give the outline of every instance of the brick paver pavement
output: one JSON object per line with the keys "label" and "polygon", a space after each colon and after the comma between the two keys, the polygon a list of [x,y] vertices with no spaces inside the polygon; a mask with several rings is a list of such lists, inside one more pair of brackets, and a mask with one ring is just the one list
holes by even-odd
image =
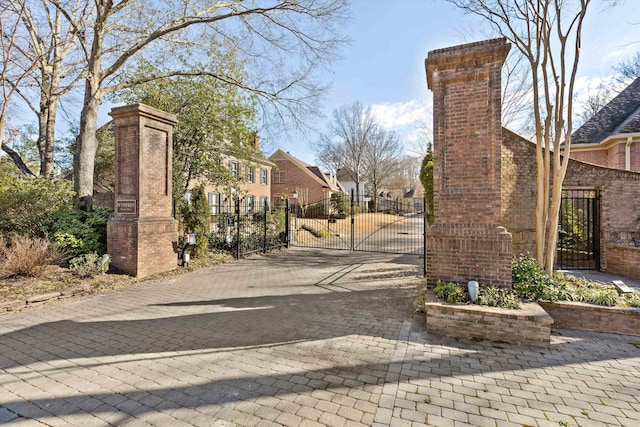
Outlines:
{"label": "brick paver pavement", "polygon": [[640,338],[557,330],[550,350],[483,342],[462,341],[426,335],[421,317],[412,314],[411,305],[420,284],[420,262],[415,257],[295,248],[177,277],[140,283],[122,290],[0,317],[0,424],[67,426],[270,426],[396,426],[432,425],[455,426],[555,426],[640,425]]}

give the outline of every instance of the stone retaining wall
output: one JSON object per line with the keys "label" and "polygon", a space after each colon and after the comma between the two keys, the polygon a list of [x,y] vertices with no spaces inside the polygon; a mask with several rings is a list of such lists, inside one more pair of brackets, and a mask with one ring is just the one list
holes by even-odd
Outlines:
{"label": "stone retaining wall", "polygon": [[523,304],[522,309],[514,310],[474,305],[457,305],[434,302],[427,302],[426,307],[426,328],[428,333],[437,335],[468,339],[477,339],[546,348],[550,347],[550,331],[553,320],[537,303]]}
{"label": "stone retaining wall", "polygon": [[544,303],[540,302],[540,306],[554,319],[554,328],[599,332],[627,335],[640,336],[640,309],[634,308],[596,306],[582,303],[572,302],[566,302]]}

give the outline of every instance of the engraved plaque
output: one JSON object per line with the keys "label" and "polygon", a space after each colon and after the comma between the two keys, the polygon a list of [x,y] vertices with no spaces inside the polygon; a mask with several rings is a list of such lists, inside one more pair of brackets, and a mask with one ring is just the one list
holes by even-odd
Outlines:
{"label": "engraved plaque", "polygon": [[135,215],[137,211],[137,207],[136,200],[117,200],[116,205],[116,214],[133,214]]}

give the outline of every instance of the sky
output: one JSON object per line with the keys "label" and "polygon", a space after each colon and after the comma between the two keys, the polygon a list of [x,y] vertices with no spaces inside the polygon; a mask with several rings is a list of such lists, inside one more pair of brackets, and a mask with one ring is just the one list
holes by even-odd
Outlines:
{"label": "sky", "polygon": [[[325,78],[332,84],[323,101],[321,109],[327,117],[318,121],[319,131],[324,131],[332,111],[338,107],[358,101],[371,108],[378,120],[385,128],[399,132],[407,152],[411,153],[417,137],[417,120],[431,115],[431,96],[427,87],[424,61],[429,51],[483,39],[480,29],[483,24],[480,19],[464,13],[443,0],[352,0],[353,23],[347,27],[345,32],[352,42],[341,51],[342,60],[335,64]],[[601,0],[593,0],[583,31],[583,45],[577,85],[578,97],[584,97],[590,85],[593,89],[600,80],[611,74],[611,67],[640,50],[640,0],[627,0],[614,8],[603,8]],[[319,136],[313,133],[301,134],[294,133],[266,140],[265,151],[268,156],[279,147],[310,164],[317,164],[314,148]]]}

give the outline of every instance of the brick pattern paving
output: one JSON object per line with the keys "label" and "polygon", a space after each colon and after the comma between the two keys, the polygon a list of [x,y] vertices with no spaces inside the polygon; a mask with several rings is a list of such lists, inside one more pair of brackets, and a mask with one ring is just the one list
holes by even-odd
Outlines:
{"label": "brick pattern paving", "polygon": [[561,331],[554,336],[551,350],[427,336],[421,317],[413,315],[410,307],[419,286],[420,259],[358,252],[321,251],[296,248],[177,277],[146,282],[115,292],[0,317],[0,423],[22,426],[181,426],[409,426],[417,425],[472,426],[557,426],[563,420],[573,426],[640,425],[640,338]]}

